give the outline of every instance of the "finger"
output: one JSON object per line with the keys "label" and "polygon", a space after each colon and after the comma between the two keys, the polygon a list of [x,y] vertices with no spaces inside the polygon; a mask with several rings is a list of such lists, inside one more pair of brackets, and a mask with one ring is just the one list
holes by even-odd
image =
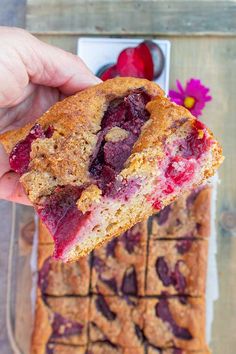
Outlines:
{"label": "finger", "polygon": [[[0,42],[0,75],[1,79],[0,98],[0,107],[5,107],[14,103],[18,99],[22,97],[22,92],[26,89],[29,82],[29,77],[25,67],[22,61],[19,56],[16,52],[14,48],[10,48],[8,43],[6,44],[3,39]],[[1,38],[1,31],[0,36]]]}
{"label": "finger", "polygon": [[[42,50],[40,59],[43,65],[43,69],[41,72],[37,71],[31,78],[32,82],[48,86],[55,87],[59,88],[62,93],[66,95],[70,95],[75,93],[90,86],[97,84],[102,81],[94,75],[88,68],[82,60],[77,56],[71,53],[65,51],[59,48],[54,47],[42,42],[38,42],[41,44],[41,50]],[[57,56],[58,60],[54,61]],[[47,53],[47,56],[44,54]]]}
{"label": "finger", "polygon": [[29,84],[33,89],[31,93],[28,89],[29,95],[21,102],[17,100],[12,105],[5,108],[0,108],[0,132],[2,133],[9,130],[18,128],[29,123],[33,121],[39,117],[45,112],[54,104],[59,101],[63,99],[63,96],[58,89],[33,84]]}
{"label": "finger", "polygon": [[[26,86],[22,89],[20,97],[17,97],[15,101],[12,100],[10,105],[9,106],[4,105],[4,108],[0,108],[0,112],[1,114],[1,110],[4,109],[12,107],[17,105],[29,98],[35,91],[36,89],[36,85],[31,83],[28,83],[27,86]],[[9,84],[9,88],[10,90],[10,86]],[[9,94],[10,96],[10,91]]]}
{"label": "finger", "polygon": [[96,78],[79,57],[56,47],[47,44],[39,40],[24,30],[0,27],[1,42],[0,43],[0,72],[1,82],[8,82],[8,85],[2,85],[0,92],[0,107],[12,105],[16,102],[19,102],[23,91],[30,81],[35,84],[59,88],[63,94],[68,95],[72,94],[87,87],[100,82],[100,79]]}
{"label": "finger", "polygon": [[2,145],[0,143],[0,199],[3,199],[20,203],[22,204],[31,205],[31,204],[26,195],[24,191],[22,186],[19,181],[19,177],[16,173],[12,172],[8,172],[10,171],[9,158]]}
{"label": "finger", "polygon": [[[48,86],[60,88],[63,93],[67,95],[74,93],[89,86],[96,84],[102,81],[95,76],[93,74],[82,60],[77,56],[61,49],[45,43],[39,40],[25,31],[24,34],[27,40],[23,41],[25,43],[22,47],[22,43],[16,47],[17,51],[25,66],[30,79],[33,83]],[[22,31],[20,36],[23,36]]]}
{"label": "finger", "polygon": [[5,174],[0,178],[0,199],[2,199],[15,202],[22,204],[28,205],[32,205],[31,204],[27,197],[19,180],[19,176],[15,173],[13,172],[9,172]]}
{"label": "finger", "polygon": [[[2,133],[3,128],[7,126],[10,122],[9,114],[12,107],[14,113],[17,108],[16,109],[16,105],[24,104],[24,101],[30,100],[31,96],[32,97],[38,87],[36,88],[36,84],[29,83],[27,86],[22,89],[21,95],[19,98],[18,95],[14,95],[11,97],[17,97],[15,100],[11,99],[10,104],[7,105],[6,103],[2,104],[2,107],[0,103],[0,130]],[[6,100],[1,100],[1,98],[0,97],[0,102],[6,102]],[[14,119],[16,117],[13,117],[13,121]],[[20,108],[19,106],[19,110],[21,110]],[[1,92],[0,95],[1,97]]]}

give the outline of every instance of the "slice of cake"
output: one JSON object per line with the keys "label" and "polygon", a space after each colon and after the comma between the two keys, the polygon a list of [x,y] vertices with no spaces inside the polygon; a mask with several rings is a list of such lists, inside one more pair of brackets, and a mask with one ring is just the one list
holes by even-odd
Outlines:
{"label": "slice of cake", "polygon": [[144,323],[145,304],[139,299],[135,297],[104,296],[100,294],[92,296],[90,312],[89,339],[90,343],[104,342],[107,341],[121,348],[135,348],[138,350],[144,344],[141,334]]}
{"label": "slice of cake", "polygon": [[208,241],[196,240],[190,238],[188,239],[182,239],[178,241],[174,240],[150,240],[149,245],[149,252],[147,272],[147,289],[146,293],[149,295],[158,295],[163,292],[169,295],[184,294],[194,296],[204,296],[206,288],[206,274],[208,250]]}
{"label": "slice of cake", "polygon": [[69,264],[59,261],[57,261],[51,257],[53,250],[53,244],[48,244],[42,245],[42,244],[38,246],[38,261],[37,263],[39,272],[38,273],[38,285],[41,290],[42,296],[62,296],[73,295],[84,296],[88,295],[89,291],[90,283],[90,266],[89,257],[82,257],[75,262]]}
{"label": "slice of cake", "polygon": [[91,288],[94,293],[100,293],[104,295],[122,295],[143,296],[145,293],[145,285],[147,249],[147,226],[145,222],[137,224],[127,231],[121,236],[110,241],[106,245],[95,250],[93,256],[92,269]]}
{"label": "slice of cake", "polygon": [[41,218],[54,238],[55,246],[54,256],[64,261],[72,261],[83,255],[87,254],[98,245],[120,234],[162,208],[184,192],[200,184],[204,180],[212,175],[222,160],[221,148],[209,130],[204,124],[194,118],[188,110],[169,101],[159,86],[146,80],[131,78],[116,78],[83,91],[56,104],[34,123],[30,124],[23,128],[3,134],[0,139],[9,155],[12,170],[21,175],[20,179],[29,198]]}
{"label": "slice of cake", "polygon": [[192,298],[175,297],[171,298],[149,299],[142,300],[146,303],[146,311],[144,317],[144,335],[148,342],[154,346],[167,348],[170,347],[183,348],[186,350],[202,350],[205,346],[205,305],[202,298]]}
{"label": "slice of cake", "polygon": [[[77,262],[65,264],[49,256],[53,245],[41,224],[39,226],[37,301],[31,347],[32,354],[192,354],[209,354],[205,339],[205,317],[206,311],[205,288],[207,265],[208,240],[210,236],[211,202],[211,186],[207,185],[185,195],[164,209],[161,214],[155,215],[146,223],[139,223],[119,237],[112,240],[86,258],[80,258]],[[203,218],[202,207],[204,206],[205,213]]]}
{"label": "slice of cake", "polygon": [[[32,335],[32,339],[31,354],[51,354],[60,353],[59,348],[58,350],[53,350],[54,344],[58,344],[80,346],[86,346],[88,341],[87,336],[89,308],[89,297],[43,297],[38,296],[36,302],[35,323]],[[77,353],[77,351],[75,350],[70,353]],[[79,353],[83,353],[82,349]]]}
{"label": "slice of cake", "polygon": [[212,187],[208,184],[195,189],[179,198],[175,202],[161,210],[158,214],[154,215],[152,219],[152,233],[151,237],[153,240],[160,239],[203,239],[207,240],[210,235],[211,199]]}

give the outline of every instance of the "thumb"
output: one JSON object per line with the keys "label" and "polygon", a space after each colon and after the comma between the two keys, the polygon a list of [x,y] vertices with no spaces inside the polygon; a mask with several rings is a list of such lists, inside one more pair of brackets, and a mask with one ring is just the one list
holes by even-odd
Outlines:
{"label": "thumb", "polygon": [[10,168],[9,163],[9,158],[2,145],[0,143],[0,199],[3,199],[16,202],[23,204],[30,205],[30,202],[27,197],[19,180],[19,176],[17,174],[13,172],[9,172]]}
{"label": "thumb", "polygon": [[36,41],[40,49],[38,56],[39,65],[43,66],[40,72],[34,65],[32,68],[32,62],[27,62],[27,69],[30,74],[32,83],[59,88],[62,93],[66,95],[73,94],[92,85],[100,83],[102,81],[94,75],[80,58],[73,54],[56,47],[49,45],[38,40],[33,37],[33,43],[35,40],[35,47],[36,45]]}
{"label": "thumb", "polygon": [[19,176],[15,173],[13,172],[9,172],[5,174],[0,178],[0,199],[4,199],[10,201],[16,202],[21,204],[30,205],[32,205],[31,204],[25,193],[23,188],[19,180]]}

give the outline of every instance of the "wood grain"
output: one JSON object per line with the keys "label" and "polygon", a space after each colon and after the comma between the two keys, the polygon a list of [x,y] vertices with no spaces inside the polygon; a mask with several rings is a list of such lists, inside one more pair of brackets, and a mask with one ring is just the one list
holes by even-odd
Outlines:
{"label": "wood grain", "polygon": [[[8,354],[12,353],[12,351],[8,339],[6,325],[6,290],[8,266],[7,262],[8,258],[9,248],[9,240],[11,228],[11,216],[12,206],[10,202],[2,201],[1,199],[0,204],[0,271],[0,283],[1,283],[0,300],[0,350],[2,354]],[[0,26],[12,26],[25,27],[25,10],[26,0],[0,0]]]}
{"label": "wood grain", "polygon": [[27,5],[26,24],[26,28],[31,31],[37,33],[49,32],[60,33],[74,33],[82,35],[109,35],[138,35],[177,34],[179,35],[184,34],[188,35],[193,34],[222,34],[229,35],[236,34],[236,5],[235,1],[198,1],[194,0],[184,1],[180,1],[116,0],[90,0],[86,1],[78,0],[28,0]]}

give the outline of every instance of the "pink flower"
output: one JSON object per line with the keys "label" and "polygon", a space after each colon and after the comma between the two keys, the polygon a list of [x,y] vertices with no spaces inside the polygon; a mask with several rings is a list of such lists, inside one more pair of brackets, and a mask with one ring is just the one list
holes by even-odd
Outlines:
{"label": "pink flower", "polygon": [[202,84],[200,80],[192,78],[187,82],[186,88],[185,86],[185,90],[178,79],[176,83],[178,91],[172,90],[169,91],[169,96],[172,101],[187,108],[196,118],[202,114],[202,110],[205,106],[206,102],[211,101],[212,97],[208,95],[209,89]]}

